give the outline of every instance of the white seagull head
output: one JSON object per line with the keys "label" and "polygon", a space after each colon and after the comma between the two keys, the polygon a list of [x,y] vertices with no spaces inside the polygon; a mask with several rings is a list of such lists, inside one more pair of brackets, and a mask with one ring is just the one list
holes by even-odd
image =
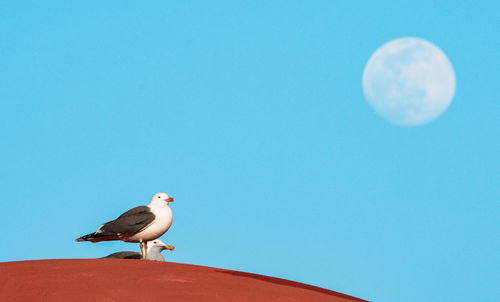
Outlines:
{"label": "white seagull head", "polygon": [[150,241],[148,243],[148,251],[149,251],[154,248],[158,248],[161,250],[159,251],[168,250],[172,250],[176,249],[172,246],[164,243],[159,239],[154,239],[156,240]]}
{"label": "white seagull head", "polygon": [[174,201],[174,199],[173,197],[169,197],[168,194],[164,193],[160,192],[162,193],[158,193],[153,196],[150,202],[151,205],[165,205],[165,202],[167,206],[169,203]]}

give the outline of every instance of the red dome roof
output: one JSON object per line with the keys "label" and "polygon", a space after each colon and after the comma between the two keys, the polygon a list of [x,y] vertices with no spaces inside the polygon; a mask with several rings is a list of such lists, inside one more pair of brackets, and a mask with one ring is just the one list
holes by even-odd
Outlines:
{"label": "red dome roof", "polygon": [[0,301],[23,301],[80,302],[99,301],[136,302],[140,301],[205,302],[225,301],[230,302],[245,301],[312,301],[316,302],[327,301],[365,301],[363,300],[325,289],[287,280],[260,275],[193,265],[165,262],[113,259],[68,259],[64,260],[47,260],[8,262],[0,263]]}

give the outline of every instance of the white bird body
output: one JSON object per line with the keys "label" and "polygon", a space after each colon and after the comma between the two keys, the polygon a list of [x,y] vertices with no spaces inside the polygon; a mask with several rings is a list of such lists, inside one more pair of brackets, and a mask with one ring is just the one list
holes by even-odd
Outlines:
{"label": "white bird body", "polygon": [[173,220],[173,213],[170,207],[165,202],[160,204],[152,204],[148,205],[155,217],[154,221],[145,229],[137,233],[132,236],[121,239],[124,241],[137,243],[142,241],[143,242],[151,241],[160,237],[165,233],[166,233],[172,224]]}

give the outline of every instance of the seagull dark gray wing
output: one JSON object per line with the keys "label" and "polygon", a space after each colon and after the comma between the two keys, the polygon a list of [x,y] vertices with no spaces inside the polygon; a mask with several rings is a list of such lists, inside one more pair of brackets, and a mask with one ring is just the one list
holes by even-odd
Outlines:
{"label": "seagull dark gray wing", "polygon": [[141,253],[129,251],[123,251],[121,252],[117,252],[101,258],[123,259],[142,259],[142,257]]}
{"label": "seagull dark gray wing", "polygon": [[124,213],[114,220],[106,223],[102,225],[96,233],[128,235],[133,235],[141,231],[150,225],[154,221],[155,217],[148,206],[140,206],[132,209]]}

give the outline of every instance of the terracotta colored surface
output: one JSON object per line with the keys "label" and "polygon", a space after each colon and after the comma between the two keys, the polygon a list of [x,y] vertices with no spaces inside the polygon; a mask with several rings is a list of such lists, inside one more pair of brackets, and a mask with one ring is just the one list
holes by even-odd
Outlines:
{"label": "terracotta colored surface", "polygon": [[254,274],[178,263],[114,259],[67,259],[65,260],[47,260],[8,262],[0,263],[0,301],[38,301],[63,302],[96,301],[115,302],[166,301],[173,302],[254,301],[299,301],[330,302],[365,301],[328,290],[296,282]]}

